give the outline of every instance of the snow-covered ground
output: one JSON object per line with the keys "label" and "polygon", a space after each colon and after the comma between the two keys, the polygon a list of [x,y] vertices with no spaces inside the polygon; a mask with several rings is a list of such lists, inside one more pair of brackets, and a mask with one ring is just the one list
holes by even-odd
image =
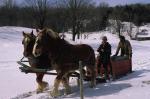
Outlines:
{"label": "snow-covered ground", "polygon": [[[32,91],[36,90],[36,84],[35,77],[37,77],[33,74],[25,74],[19,71],[18,67],[20,66],[15,62],[17,61],[21,58],[22,58],[23,47],[21,43],[22,37],[22,31],[29,32],[32,30],[28,28],[18,27],[0,27],[0,99],[22,99],[22,96],[26,94],[23,94]],[[134,41],[130,40],[131,43],[133,48],[133,73],[128,75],[108,84],[101,84],[97,85],[95,89],[87,88],[84,89],[84,93],[85,99],[150,99],[150,41]],[[118,37],[116,35],[108,33],[109,32],[92,32],[94,33],[90,34],[88,39],[83,40],[83,39],[76,41],[76,43],[85,43],[90,45],[96,50],[98,47],[101,41],[101,37],[105,35],[108,37],[108,41],[111,43],[112,47],[112,55],[116,49],[117,45],[119,41]],[[48,93],[43,93],[41,94],[33,94],[33,95],[26,98],[24,99],[48,99]],[[62,97],[60,98],[73,99],[78,99],[80,98],[79,91],[76,92],[70,95]],[[50,87],[52,87],[55,76],[46,75],[44,78],[45,81],[49,82]],[[67,40],[71,39],[71,35],[67,35]],[[76,83],[74,79],[73,79],[69,82],[73,83]]]}

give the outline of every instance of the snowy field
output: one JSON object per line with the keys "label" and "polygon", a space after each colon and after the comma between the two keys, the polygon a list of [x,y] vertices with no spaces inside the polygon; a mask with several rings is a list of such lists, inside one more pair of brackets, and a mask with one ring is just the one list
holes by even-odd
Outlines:
{"label": "snowy field", "polygon": [[[17,27],[0,27],[0,99],[22,99],[25,93],[36,90],[36,84],[35,77],[37,77],[33,74],[25,74],[21,72],[18,68],[20,66],[15,62],[21,59],[22,57],[23,47],[21,43],[22,37],[22,31],[29,32],[31,32],[31,29],[27,28]],[[95,87],[97,88],[92,89],[87,87],[84,89],[84,93],[85,99],[150,99],[150,41],[132,41],[130,40],[131,43],[133,48],[133,73],[126,76],[108,84],[100,84]],[[77,43],[85,43],[90,45],[96,50],[98,47],[101,40],[100,38],[105,35],[108,37],[108,41],[111,43],[112,47],[112,55],[113,55],[119,41],[118,37],[115,35],[113,35],[108,32],[93,32],[93,33],[89,35],[89,38],[85,40],[81,39],[76,42]],[[24,99],[49,99],[49,94],[47,93],[44,93],[40,94],[33,94],[33,95],[26,98]],[[73,94],[61,97],[61,98],[72,99],[80,99],[79,91],[78,91],[74,93]],[[50,87],[52,87],[55,76],[51,76],[47,75],[43,79],[48,82]],[[71,37],[72,36],[68,33],[67,37],[68,41]],[[69,82],[73,83],[76,83],[74,78]]]}

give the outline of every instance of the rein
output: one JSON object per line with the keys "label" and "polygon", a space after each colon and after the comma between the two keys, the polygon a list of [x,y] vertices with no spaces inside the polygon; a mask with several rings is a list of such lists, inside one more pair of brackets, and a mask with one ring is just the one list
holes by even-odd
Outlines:
{"label": "rein", "polygon": [[26,60],[22,60],[26,57],[23,56],[20,60],[20,62],[30,62]]}

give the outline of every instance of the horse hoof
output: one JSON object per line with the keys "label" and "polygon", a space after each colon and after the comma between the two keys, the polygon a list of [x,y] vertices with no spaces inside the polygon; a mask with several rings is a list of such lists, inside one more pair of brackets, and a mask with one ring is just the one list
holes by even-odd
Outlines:
{"label": "horse hoof", "polygon": [[90,85],[90,88],[94,88],[94,86]]}
{"label": "horse hoof", "polygon": [[42,88],[44,89],[48,87],[50,85],[46,82],[42,82]]}
{"label": "horse hoof", "polygon": [[39,93],[43,91],[43,89],[42,85],[39,84],[36,90],[37,93]]}
{"label": "horse hoof", "polygon": [[65,93],[67,95],[71,94],[71,90],[66,90]]}
{"label": "horse hoof", "polygon": [[50,94],[52,97],[57,97],[61,95],[59,92],[51,91]]}
{"label": "horse hoof", "polygon": [[90,88],[95,88],[97,86],[95,84],[93,85],[94,84],[90,85]]}
{"label": "horse hoof", "polygon": [[38,94],[43,92],[43,90],[39,88],[38,88],[37,87],[36,92]]}
{"label": "horse hoof", "polygon": [[71,94],[71,90],[70,92],[65,92],[65,95],[67,95]]}
{"label": "horse hoof", "polygon": [[48,90],[48,83],[47,82],[43,82],[40,84],[38,84],[38,88],[36,90],[37,93],[40,93],[46,90]]}

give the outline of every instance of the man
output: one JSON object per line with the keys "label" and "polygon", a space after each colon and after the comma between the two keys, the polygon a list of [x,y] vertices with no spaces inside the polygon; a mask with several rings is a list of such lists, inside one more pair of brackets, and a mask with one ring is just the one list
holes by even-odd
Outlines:
{"label": "man", "polygon": [[132,48],[130,42],[127,40],[126,40],[124,36],[120,36],[119,39],[120,37],[120,41],[117,48],[116,52],[114,56],[117,56],[120,50],[121,50],[121,56],[128,56],[129,59],[131,59],[132,55]]}
{"label": "man", "polygon": [[[130,42],[127,40],[126,40],[124,36],[120,36],[119,39],[120,37],[120,41],[117,48],[116,52],[114,56],[117,56],[120,50],[121,50],[120,56],[127,56],[130,62],[131,65],[132,63],[132,48]],[[130,72],[132,72],[132,65],[130,68]]]}
{"label": "man", "polygon": [[98,51],[100,56],[99,55],[98,66],[98,72],[100,75],[100,71],[101,65],[103,65],[104,71],[106,73],[104,73],[106,81],[106,82],[109,81],[108,64],[110,67],[110,72],[112,76],[112,68],[110,60],[111,50],[111,45],[107,42],[107,38],[105,35],[102,39],[102,43],[99,47],[97,51]]}

